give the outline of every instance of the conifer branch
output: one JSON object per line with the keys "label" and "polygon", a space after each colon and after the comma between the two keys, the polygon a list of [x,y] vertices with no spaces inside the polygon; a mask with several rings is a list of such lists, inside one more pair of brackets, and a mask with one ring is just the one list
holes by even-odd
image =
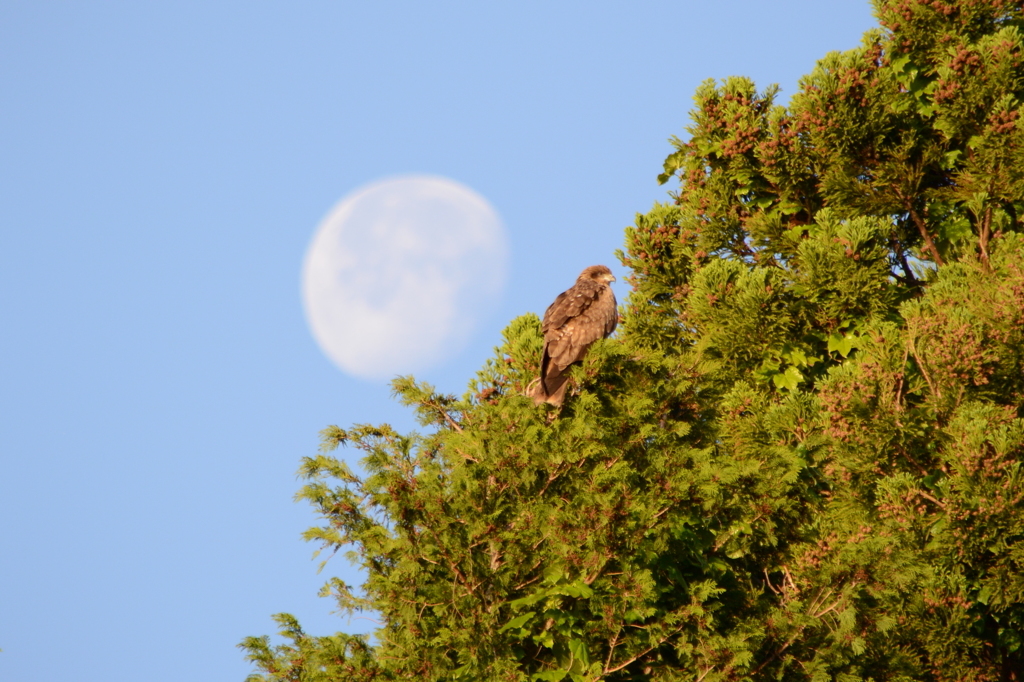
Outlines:
{"label": "conifer branch", "polygon": [[[306,636],[292,619],[280,619],[288,646],[250,637],[242,645],[267,680],[482,679],[541,672],[555,677],[589,650],[597,676],[610,678],[634,664],[636,674],[701,680],[732,674],[751,679],[817,669],[827,677],[837,663],[884,678],[924,679],[940,667],[949,679],[1017,679],[1021,656],[1001,639],[996,624],[1024,604],[1012,587],[1024,530],[1019,453],[1024,450],[1018,398],[1024,390],[1017,349],[1024,347],[1024,229],[1011,198],[1024,196],[1015,84],[1024,78],[1024,36],[1010,29],[1024,21],[1024,4],[1007,1],[960,3],[951,15],[934,11],[932,0],[879,0],[875,5],[883,24],[859,49],[827,55],[786,107],[742,77],[700,86],[688,142],[677,141],[664,170],[682,186],[627,229],[624,261],[633,290],[622,310],[621,352],[602,354],[575,374],[594,390],[562,407],[538,410],[513,392],[533,393],[546,330],[532,313],[509,323],[496,359],[488,362],[462,401],[406,376],[392,385],[430,435],[403,435],[384,425],[325,430],[322,455],[303,463],[301,495],[326,522],[303,536],[329,550],[348,545],[368,577],[359,600],[340,582],[325,586],[342,607],[376,610],[384,624],[373,645]],[[328,452],[346,443],[361,451],[366,475],[358,478]],[[967,586],[936,574],[935,565],[964,566]],[[727,558],[748,532],[756,550]],[[979,240],[971,251],[956,246],[960,230]],[[684,580],[691,604],[678,606]]]}

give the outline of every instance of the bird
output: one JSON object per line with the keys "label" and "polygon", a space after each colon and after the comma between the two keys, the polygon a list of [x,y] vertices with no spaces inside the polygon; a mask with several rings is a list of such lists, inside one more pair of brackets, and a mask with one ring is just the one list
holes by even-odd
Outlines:
{"label": "bird", "polygon": [[612,334],[618,323],[617,301],[609,284],[617,280],[605,265],[594,265],[584,269],[573,286],[558,296],[545,312],[542,324],[544,343],[539,380],[535,380],[532,392],[535,406],[545,402],[559,407],[563,402],[571,366],[580,362],[594,342]]}

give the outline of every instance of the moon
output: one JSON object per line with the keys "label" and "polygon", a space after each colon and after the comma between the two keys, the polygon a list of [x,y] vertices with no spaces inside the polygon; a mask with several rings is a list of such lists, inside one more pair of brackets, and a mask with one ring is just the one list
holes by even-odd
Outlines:
{"label": "moon", "polygon": [[335,205],[319,225],[304,258],[302,274],[303,304],[312,335],[326,356],[344,372],[367,380],[424,370],[454,356],[471,337],[477,324],[495,304],[504,289],[509,251],[504,228],[496,211],[481,195],[454,180],[436,176],[414,175],[386,179],[358,188]]}

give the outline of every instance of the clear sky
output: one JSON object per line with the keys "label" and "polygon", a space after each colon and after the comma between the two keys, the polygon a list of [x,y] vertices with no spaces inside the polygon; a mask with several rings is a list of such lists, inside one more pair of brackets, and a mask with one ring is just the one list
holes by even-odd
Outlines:
{"label": "clear sky", "polygon": [[[369,182],[417,172],[450,178],[484,196],[499,214],[509,237],[508,283],[462,352],[417,374],[447,392],[461,393],[515,315],[542,310],[587,265],[606,263],[619,275],[619,300],[627,294],[614,253],[634,215],[666,196],[656,181],[672,135],[684,136],[694,90],[703,79],[747,74],[761,86],[779,82],[786,97],[825,52],[853,48],[874,21],[865,0],[720,0],[716,2],[325,2],[166,2],[5,0],[0,6],[0,644],[0,681],[241,680],[251,669],[235,646],[245,636],[273,632],[272,612],[292,611],[313,634],[368,630],[372,623],[345,624],[316,593],[324,578],[298,534],[316,520],[310,508],[292,503],[300,457],[314,453],[323,426],[385,421],[407,430],[413,421],[391,398],[387,381],[347,377],[320,352],[304,320],[300,291],[302,259],[318,223],[341,198]],[[359,580],[338,557],[324,571]]]}

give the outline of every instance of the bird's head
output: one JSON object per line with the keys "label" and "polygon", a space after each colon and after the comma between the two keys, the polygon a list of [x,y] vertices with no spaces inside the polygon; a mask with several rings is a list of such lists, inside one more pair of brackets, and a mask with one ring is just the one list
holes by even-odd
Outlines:
{"label": "bird's head", "polygon": [[601,265],[586,267],[577,280],[594,280],[605,284],[616,281],[616,279],[607,266]]}

